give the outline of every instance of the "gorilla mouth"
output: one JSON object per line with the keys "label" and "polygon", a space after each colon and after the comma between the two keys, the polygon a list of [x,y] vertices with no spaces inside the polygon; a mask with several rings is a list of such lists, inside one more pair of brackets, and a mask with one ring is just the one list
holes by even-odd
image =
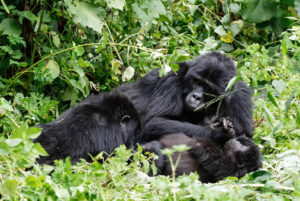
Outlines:
{"label": "gorilla mouth", "polygon": [[201,104],[201,100],[197,100],[193,97],[192,96],[190,93],[187,97],[186,95],[185,101],[186,105],[188,108],[189,109],[193,111],[198,108],[199,108],[199,107]]}

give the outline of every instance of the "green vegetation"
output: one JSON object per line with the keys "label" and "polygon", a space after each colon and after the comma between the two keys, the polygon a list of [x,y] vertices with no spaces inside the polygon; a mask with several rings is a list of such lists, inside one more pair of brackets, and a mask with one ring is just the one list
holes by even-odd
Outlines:
{"label": "green vegetation", "polygon": [[[55,0],[51,1],[41,0],[1,0],[0,7],[0,164],[0,200],[208,200],[300,200],[300,39],[300,0],[137,0]],[[135,80],[154,68],[160,68],[163,75],[170,67],[176,70],[178,66],[174,62],[189,59],[205,51],[220,50],[232,56],[236,60],[241,78],[253,88],[254,94],[253,100],[255,105],[253,118],[256,127],[254,139],[263,152],[263,168],[240,179],[230,178],[215,184],[201,184],[196,174],[176,178],[163,177],[149,177],[146,173],[149,169],[149,160],[138,151],[134,154],[122,147],[117,150],[115,155],[102,164],[96,162],[102,155],[95,156],[95,162],[89,164],[84,161],[72,166],[69,161],[57,161],[56,167],[36,165],[35,158],[46,153],[39,144],[33,144],[31,140],[39,135],[40,129],[34,128],[35,125],[50,121],[93,91],[103,91],[110,90],[124,82]]]}

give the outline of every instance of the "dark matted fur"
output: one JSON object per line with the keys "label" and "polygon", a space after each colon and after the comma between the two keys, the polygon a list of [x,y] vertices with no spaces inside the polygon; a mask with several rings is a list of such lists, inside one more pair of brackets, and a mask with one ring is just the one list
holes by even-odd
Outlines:
{"label": "dark matted fur", "polygon": [[252,115],[252,111],[251,92],[244,82],[238,81],[233,88],[234,93],[223,98],[218,111],[219,102],[214,103],[207,108],[196,111],[189,110],[186,106],[185,99],[192,93],[194,89],[193,85],[198,84],[200,90],[204,91],[200,101],[207,102],[213,99],[204,93],[209,93],[218,96],[224,94],[227,85],[230,79],[237,75],[237,70],[231,58],[223,54],[216,52],[210,52],[191,61],[180,63],[180,69],[177,73],[169,72],[167,76],[159,77],[159,69],[154,70],[137,81],[133,83],[120,86],[117,89],[126,95],[133,103],[141,118],[143,128],[143,132],[138,141],[145,142],[155,140],[165,135],[181,132],[191,137],[204,137],[212,139],[219,142],[225,142],[230,136],[222,130],[214,129],[204,126],[204,120],[217,114],[220,117],[225,116],[231,119],[237,136],[244,134],[250,138],[253,134],[253,127],[251,119]]}
{"label": "dark matted fur", "polygon": [[[181,157],[175,172],[177,176],[184,174],[188,174],[191,172],[198,172],[201,182],[216,182],[228,176],[241,177],[250,172],[258,169],[262,166],[261,153],[255,143],[249,138],[244,136],[240,136],[234,139],[232,139],[226,142],[224,146],[220,146],[211,140],[204,138],[193,139],[183,134],[172,134],[163,136],[159,141],[152,141],[143,145],[144,151],[148,151],[153,152],[159,156],[155,163],[158,169],[158,174],[172,175],[171,165],[168,157],[161,153],[161,149],[167,148],[171,148],[175,145],[184,144],[192,148],[188,151],[181,152]],[[237,141],[243,145],[242,149],[236,145],[232,144],[233,140]],[[178,157],[178,152],[175,152],[172,157],[174,164]]]}
{"label": "dark matted fur", "polygon": [[41,164],[53,164],[53,160],[60,159],[70,156],[71,162],[73,163],[79,160],[79,158],[90,159],[88,154],[95,155],[103,151],[109,154],[120,145],[124,144],[130,149],[133,145],[135,136],[140,128],[140,124],[138,115],[134,107],[127,97],[116,92],[112,92],[108,93],[102,93],[98,95],[93,95],[88,97],[74,107],[68,110],[61,116],[57,119],[47,124],[41,125],[43,129],[41,135],[34,141],[40,143],[50,156],[42,157],[37,161]]}

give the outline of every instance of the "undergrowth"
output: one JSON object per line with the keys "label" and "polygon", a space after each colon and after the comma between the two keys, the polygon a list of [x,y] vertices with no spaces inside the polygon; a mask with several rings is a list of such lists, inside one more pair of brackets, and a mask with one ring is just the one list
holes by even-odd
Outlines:
{"label": "undergrowth", "polygon": [[[6,1],[2,0],[0,6],[0,134],[0,200],[7,200],[223,200],[300,200],[300,38],[300,4],[298,0],[230,0],[224,1],[202,0],[181,0],[177,1],[165,0],[82,0],[56,0],[49,2],[45,0]],[[65,110],[90,94],[110,90],[125,82],[132,82],[155,68],[160,68],[161,76],[171,68],[178,70],[177,63],[211,50],[223,51],[236,61],[240,77],[253,89],[253,120],[255,124],[255,132],[254,139],[263,153],[263,168],[240,179],[228,178],[215,184],[201,184],[196,173],[175,178],[163,176],[153,177],[148,176],[147,172],[152,168],[147,157],[142,154],[141,147],[134,153],[122,146],[104,163],[97,162],[101,157],[101,152],[91,164],[84,161],[72,166],[69,160],[57,161],[55,166],[39,166],[35,161],[38,156],[47,154],[39,144],[33,144],[32,140],[39,135],[40,129],[33,127],[39,124],[48,122],[56,118]]]}

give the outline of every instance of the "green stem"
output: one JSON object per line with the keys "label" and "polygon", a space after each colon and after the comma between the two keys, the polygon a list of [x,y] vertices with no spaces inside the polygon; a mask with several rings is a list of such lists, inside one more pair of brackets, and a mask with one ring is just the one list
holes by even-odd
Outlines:
{"label": "green stem", "polygon": [[15,119],[12,119],[9,115],[4,113],[4,117],[5,115],[17,128],[21,128],[20,127],[14,120]]}
{"label": "green stem", "polygon": [[5,10],[8,14],[10,14],[10,10],[9,9],[5,3],[4,0],[1,0],[1,2]]}

